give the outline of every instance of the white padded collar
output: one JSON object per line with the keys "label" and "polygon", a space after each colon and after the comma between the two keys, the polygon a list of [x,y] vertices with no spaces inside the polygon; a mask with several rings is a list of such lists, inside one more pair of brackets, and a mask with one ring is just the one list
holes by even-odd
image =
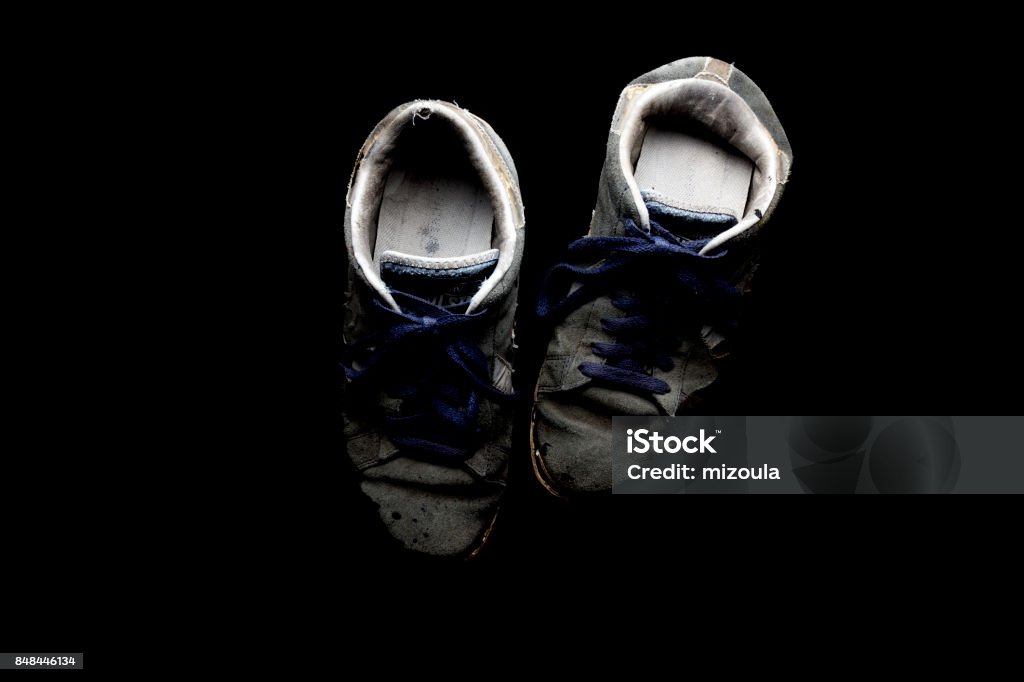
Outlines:
{"label": "white padded collar", "polygon": [[755,167],[746,209],[737,224],[714,237],[703,249],[702,253],[710,251],[756,224],[767,212],[779,183],[784,183],[788,169],[788,160],[779,150],[773,138],[747,103],[728,87],[712,80],[690,78],[668,81],[654,85],[632,86],[623,92],[623,109],[619,119],[619,162],[629,190],[637,207],[643,229],[650,230],[649,215],[633,173],[646,130],[645,119],[650,116],[669,115],[686,117],[702,125],[750,159]]}
{"label": "white padded collar", "polygon": [[369,286],[389,305],[396,310],[400,309],[373,266],[373,239],[382,194],[392,160],[392,153],[402,130],[418,121],[436,115],[450,123],[462,141],[466,152],[492,202],[495,219],[493,246],[499,250],[498,263],[494,271],[483,283],[468,305],[467,312],[473,312],[493,289],[512,265],[517,237],[516,224],[522,221],[521,201],[515,191],[507,171],[500,168],[501,156],[476,119],[467,111],[445,102],[430,100],[418,100],[405,105],[387,118],[364,145],[350,185],[347,201],[351,216],[351,242],[356,266]]}

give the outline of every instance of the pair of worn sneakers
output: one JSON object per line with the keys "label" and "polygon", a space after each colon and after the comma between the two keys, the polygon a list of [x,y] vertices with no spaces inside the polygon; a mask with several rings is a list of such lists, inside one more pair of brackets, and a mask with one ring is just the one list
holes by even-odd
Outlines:
{"label": "pair of worn sneakers", "polygon": [[[516,403],[513,387],[514,318],[525,221],[517,174],[509,151],[487,123],[452,103],[416,100],[395,109],[375,127],[359,153],[348,190],[345,233],[350,265],[343,348],[345,437],[348,455],[359,472],[361,489],[378,507],[383,524],[405,547],[436,555],[474,555],[491,533],[505,488]],[[535,388],[531,419],[531,459],[537,480],[556,496],[609,493],[612,484],[611,423],[612,415],[674,415],[698,409],[702,393],[717,379],[719,362],[728,354],[741,295],[748,290],[756,258],[753,237],[777,206],[793,157],[785,133],[763,92],[740,70],[714,58],[694,57],[670,63],[634,80],[622,91],[612,123],[596,206],[588,235],[569,245],[567,260],[548,271],[536,311],[553,329]]]}

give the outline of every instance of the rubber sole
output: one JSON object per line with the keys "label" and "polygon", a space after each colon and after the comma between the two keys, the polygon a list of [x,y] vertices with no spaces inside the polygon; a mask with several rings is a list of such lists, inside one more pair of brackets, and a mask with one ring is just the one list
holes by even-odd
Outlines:
{"label": "rubber sole", "polygon": [[490,522],[475,545],[463,558],[464,561],[472,561],[481,553],[492,534],[498,517],[501,511],[501,505],[495,512]]}
{"label": "rubber sole", "polygon": [[545,490],[558,499],[566,500],[570,498],[557,490],[551,476],[543,462],[543,457],[535,442],[536,426],[536,409],[537,397],[539,389],[539,379],[533,392],[533,403],[531,408],[530,431],[530,440],[531,462],[535,478]]}

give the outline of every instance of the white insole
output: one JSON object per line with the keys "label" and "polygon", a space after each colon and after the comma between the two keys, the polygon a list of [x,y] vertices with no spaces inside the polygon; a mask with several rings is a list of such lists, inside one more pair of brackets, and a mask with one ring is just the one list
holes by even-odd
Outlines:
{"label": "white insole", "polygon": [[727,214],[739,220],[743,215],[746,205],[754,167],[750,160],[724,144],[719,144],[682,132],[653,126],[647,129],[635,171],[635,179],[641,192],[651,192],[656,200],[673,207],[697,212]]}
{"label": "white insole", "polygon": [[406,254],[439,258],[455,257],[478,253],[490,249],[494,216],[490,199],[477,178],[446,175],[442,172],[423,172],[430,169],[394,167],[390,173],[386,183],[379,215],[377,236],[374,251],[374,263],[379,269],[380,255],[386,251],[397,251]]}

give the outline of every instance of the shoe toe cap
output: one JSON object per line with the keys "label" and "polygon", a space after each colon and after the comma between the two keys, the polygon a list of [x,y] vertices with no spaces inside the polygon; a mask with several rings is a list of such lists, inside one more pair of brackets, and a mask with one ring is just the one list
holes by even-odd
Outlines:
{"label": "shoe toe cap", "polygon": [[586,406],[558,400],[556,396],[541,396],[535,406],[533,429],[534,458],[538,477],[550,489],[557,494],[585,494],[610,492],[612,484],[611,418],[595,413]]}
{"label": "shoe toe cap", "polygon": [[[360,488],[377,506],[379,517],[389,532],[406,548],[431,555],[454,557],[471,555],[482,546],[496,517],[501,490],[500,486],[488,485],[472,479],[469,474],[462,472],[464,480],[430,481],[430,477],[421,474],[413,481],[406,475],[396,476],[386,465],[361,481]],[[406,462],[400,473],[405,474],[408,467]],[[452,472],[444,472],[448,478]]]}

